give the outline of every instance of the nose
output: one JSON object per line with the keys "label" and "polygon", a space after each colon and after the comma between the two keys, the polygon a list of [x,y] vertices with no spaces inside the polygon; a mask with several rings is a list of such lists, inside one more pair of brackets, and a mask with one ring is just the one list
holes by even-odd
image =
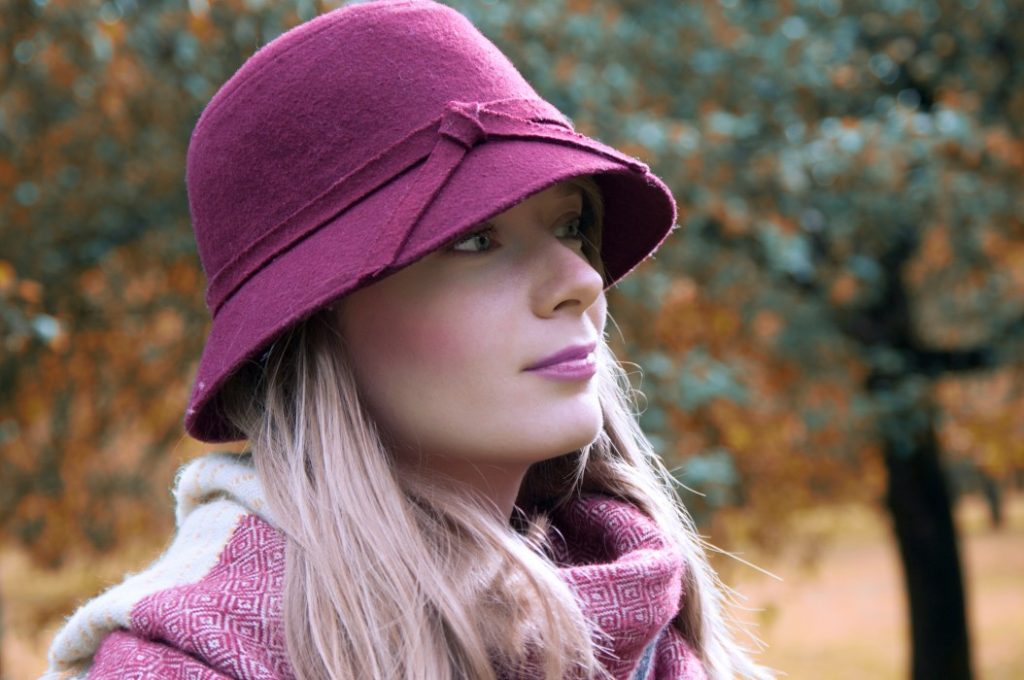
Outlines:
{"label": "nose", "polygon": [[532,302],[536,315],[543,317],[551,317],[563,312],[581,315],[589,309],[603,296],[604,282],[602,276],[593,265],[576,250],[557,239],[552,239],[543,246],[542,253],[535,256],[533,265],[535,269]]}

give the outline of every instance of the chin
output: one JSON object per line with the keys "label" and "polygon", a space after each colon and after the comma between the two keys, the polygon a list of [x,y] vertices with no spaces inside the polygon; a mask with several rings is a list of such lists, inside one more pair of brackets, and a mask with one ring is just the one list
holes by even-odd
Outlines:
{"label": "chin", "polygon": [[547,446],[541,447],[547,454],[537,460],[546,459],[557,457],[585,447],[595,441],[601,433],[603,425],[603,420],[599,413],[596,418],[592,418],[589,422],[578,422],[574,427],[565,429],[550,441]]}

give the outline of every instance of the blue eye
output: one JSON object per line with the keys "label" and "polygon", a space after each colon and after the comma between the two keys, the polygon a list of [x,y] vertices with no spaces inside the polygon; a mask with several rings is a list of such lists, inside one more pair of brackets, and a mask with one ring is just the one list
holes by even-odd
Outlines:
{"label": "blue eye", "polygon": [[564,226],[575,232],[567,236],[567,238],[571,238],[582,241],[584,240],[586,228],[582,220],[582,216],[577,216]]}
{"label": "blue eye", "polygon": [[453,243],[448,249],[456,252],[481,252],[483,251],[471,247],[467,249],[462,247],[464,244],[475,245],[484,245],[484,250],[489,250],[493,239],[492,235],[493,227],[488,228],[475,232]]}
{"label": "blue eye", "polygon": [[581,245],[588,245],[593,246],[592,242],[590,238],[593,232],[593,225],[589,216],[585,214],[577,216],[569,222],[564,225],[563,229],[568,229],[569,233],[560,237],[576,241]]}

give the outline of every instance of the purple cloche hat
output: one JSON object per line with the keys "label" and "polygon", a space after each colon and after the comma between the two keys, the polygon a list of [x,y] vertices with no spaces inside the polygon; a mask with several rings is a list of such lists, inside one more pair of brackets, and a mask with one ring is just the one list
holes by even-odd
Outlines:
{"label": "purple cloche hat", "polygon": [[642,162],[574,131],[570,120],[536,93],[509,60],[460,13],[430,0],[385,0],[347,5],[287,31],[252,55],[212,98],[195,126],[188,149],[187,184],[191,214],[202,265],[208,279],[206,301],[213,318],[186,412],[185,428],[193,437],[212,443],[245,438],[222,416],[217,394],[235,371],[262,352],[283,331],[335,299],[398,270],[540,190],[574,176],[595,175],[606,204],[601,255],[609,287],[655,250],[676,222],[676,206],[670,191]]}

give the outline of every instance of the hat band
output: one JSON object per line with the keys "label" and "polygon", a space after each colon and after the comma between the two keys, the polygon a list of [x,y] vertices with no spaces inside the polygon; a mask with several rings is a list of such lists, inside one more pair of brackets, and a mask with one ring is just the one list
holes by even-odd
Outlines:
{"label": "hat band", "polygon": [[359,278],[378,274],[394,263],[419,220],[468,152],[482,142],[494,139],[518,139],[537,140],[569,145],[616,160],[638,173],[647,172],[648,167],[639,161],[573,131],[570,121],[546,101],[535,99],[501,99],[488,102],[448,102],[441,116],[413,132],[338,180],[330,187],[252,242],[209,278],[206,301],[213,315],[251,278],[278,256],[321,228],[355,204],[426,159],[411,186],[368,250],[366,271]]}

